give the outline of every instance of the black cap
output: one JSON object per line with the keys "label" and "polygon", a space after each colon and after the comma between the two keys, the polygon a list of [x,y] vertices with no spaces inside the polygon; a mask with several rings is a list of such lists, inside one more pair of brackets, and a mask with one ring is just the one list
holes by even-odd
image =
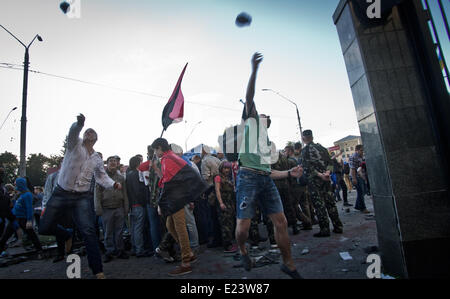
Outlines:
{"label": "black cap", "polygon": [[313,135],[311,130],[304,130],[303,132],[303,136],[306,136],[304,137],[308,136],[312,136]]}

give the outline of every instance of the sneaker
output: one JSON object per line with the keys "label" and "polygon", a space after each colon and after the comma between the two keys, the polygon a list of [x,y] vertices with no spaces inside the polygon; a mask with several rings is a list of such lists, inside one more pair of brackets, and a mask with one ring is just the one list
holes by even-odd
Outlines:
{"label": "sneaker", "polygon": [[248,254],[244,255],[241,254],[241,262],[243,266],[246,271],[250,271],[252,267],[253,263],[252,259],[250,258]]}
{"label": "sneaker", "polygon": [[352,206],[352,204],[350,204],[347,202],[346,201],[343,205],[343,206],[348,207]]}
{"label": "sneaker", "polygon": [[282,264],[280,268],[280,270],[288,275],[293,279],[303,279],[303,278],[298,272],[295,268],[295,270],[291,270],[284,264]]}
{"label": "sneaker", "polygon": [[193,255],[190,259],[189,263],[190,262],[192,264],[198,261],[198,257],[195,255]]}
{"label": "sneaker", "polygon": [[229,245],[226,249],[225,247],[224,253],[233,253],[237,252],[237,245],[235,244],[231,245]]}
{"label": "sneaker", "polygon": [[106,279],[106,278],[103,272],[99,272],[101,273],[97,273],[96,276],[97,279]]}
{"label": "sneaker", "polygon": [[320,231],[320,232],[313,235],[315,237],[330,237],[330,232],[326,232]]}
{"label": "sneaker", "polygon": [[293,235],[297,235],[301,232],[300,231],[297,226],[298,225],[294,225],[292,228],[293,232]]}
{"label": "sneaker", "polygon": [[274,253],[278,253],[280,252],[277,244],[271,244],[270,247],[269,252]]}
{"label": "sneaker", "polygon": [[176,260],[166,251],[161,250],[158,246],[155,251],[157,256],[161,258],[165,261],[171,263],[169,262],[173,262]]}
{"label": "sneaker", "polygon": [[179,276],[187,274],[192,272],[192,268],[190,266],[186,267],[182,266],[178,266],[172,271],[167,274],[170,276]]}

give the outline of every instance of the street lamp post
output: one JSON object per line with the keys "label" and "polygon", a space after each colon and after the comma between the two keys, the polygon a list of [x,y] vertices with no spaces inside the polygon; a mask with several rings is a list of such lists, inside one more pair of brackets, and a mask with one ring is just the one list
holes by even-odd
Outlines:
{"label": "street lamp post", "polygon": [[23,87],[22,102],[21,132],[20,135],[20,154],[19,175],[23,177],[26,175],[26,124],[27,120],[26,116],[27,102],[28,72],[29,68],[29,49],[32,44],[36,38],[41,42],[44,40],[37,34],[27,46],[2,25],[0,25],[1,29],[2,28],[18,41],[25,48],[24,65]]}
{"label": "street lamp post", "polygon": [[17,109],[17,107],[13,107],[15,108],[12,108],[5,119],[0,127],[0,131],[1,130],[6,121],[9,117],[12,112]]}
{"label": "street lamp post", "polygon": [[282,95],[278,92],[271,89],[262,89],[262,91],[270,91],[276,94],[286,100],[295,105],[296,109],[297,117],[299,126],[300,134],[300,140],[303,148],[304,145],[302,137],[302,128],[300,118],[300,116],[297,104],[291,100]]}
{"label": "street lamp post", "polygon": [[191,132],[187,138],[185,140],[185,152],[187,152],[187,141],[194,131],[197,126],[198,125],[203,121],[200,121],[196,123],[193,128]]}

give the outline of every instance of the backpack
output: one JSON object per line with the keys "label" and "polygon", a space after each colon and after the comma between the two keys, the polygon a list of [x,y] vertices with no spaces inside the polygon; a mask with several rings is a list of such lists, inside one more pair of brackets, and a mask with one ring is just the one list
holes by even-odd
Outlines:
{"label": "backpack", "polygon": [[219,143],[226,159],[230,162],[234,162],[238,160],[239,156],[239,148],[240,144],[239,140],[241,137],[242,133],[238,129],[239,125],[235,125],[235,126],[225,129],[223,134],[219,139]]}

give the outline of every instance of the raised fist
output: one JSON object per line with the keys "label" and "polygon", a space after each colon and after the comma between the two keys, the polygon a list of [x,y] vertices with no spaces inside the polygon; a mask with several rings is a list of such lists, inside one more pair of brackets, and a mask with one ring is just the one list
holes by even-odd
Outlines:
{"label": "raised fist", "polygon": [[252,65],[254,69],[258,68],[259,64],[261,63],[263,59],[263,55],[260,53],[257,52],[253,55],[252,60]]}
{"label": "raised fist", "polygon": [[85,118],[85,116],[84,115],[80,113],[77,117],[77,121],[79,125],[84,126]]}

